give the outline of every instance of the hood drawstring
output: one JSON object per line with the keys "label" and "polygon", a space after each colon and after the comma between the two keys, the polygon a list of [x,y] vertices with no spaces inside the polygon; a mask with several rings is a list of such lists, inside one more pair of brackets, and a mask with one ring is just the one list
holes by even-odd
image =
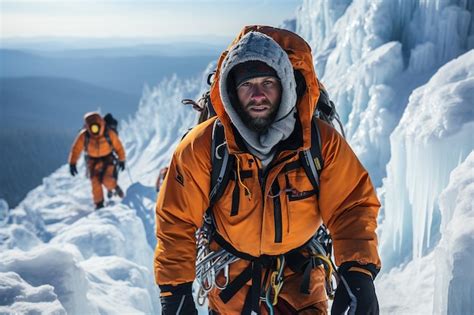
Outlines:
{"label": "hood drawstring", "polygon": [[235,155],[237,162],[237,173],[238,185],[239,185],[243,188],[245,192],[245,195],[250,201],[252,197],[250,189],[242,182],[240,172],[240,158],[236,155]]}

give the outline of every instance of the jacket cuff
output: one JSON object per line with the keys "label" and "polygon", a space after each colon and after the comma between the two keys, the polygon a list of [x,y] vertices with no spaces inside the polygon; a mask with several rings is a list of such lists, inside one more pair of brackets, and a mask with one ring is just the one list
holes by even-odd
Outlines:
{"label": "jacket cuff", "polygon": [[[345,274],[350,271],[355,271],[365,273],[367,273],[363,271],[368,271],[371,275],[373,280],[375,279],[380,270],[376,266],[376,265],[371,263],[367,264],[361,264],[357,262],[353,261],[348,261],[350,262],[345,262],[338,268],[338,272],[341,274]],[[361,270],[356,270],[360,268]]]}
{"label": "jacket cuff", "polygon": [[362,265],[373,264],[380,270],[381,264],[377,247],[377,240],[349,240],[345,239],[341,240],[337,239],[333,239],[334,256],[336,265],[339,266],[346,262],[350,262],[352,261],[357,262]]}
{"label": "jacket cuff", "polygon": [[164,297],[167,296],[188,295],[192,295],[192,286],[193,282],[182,283],[184,284],[174,285],[159,285],[160,291],[161,291],[160,296]]}

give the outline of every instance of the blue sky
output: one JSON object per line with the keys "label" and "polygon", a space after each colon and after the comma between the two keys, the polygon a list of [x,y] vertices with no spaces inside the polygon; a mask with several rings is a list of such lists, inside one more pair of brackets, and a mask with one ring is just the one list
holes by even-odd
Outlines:
{"label": "blue sky", "polygon": [[257,1],[245,0],[241,1],[229,0],[171,0],[59,0],[0,0],[0,38],[23,37],[78,37],[99,38],[103,37],[128,38],[144,37],[149,38],[170,38],[214,35],[213,36],[234,37],[244,24],[263,24],[277,26],[284,20],[293,17],[295,10],[302,0],[267,0]]}

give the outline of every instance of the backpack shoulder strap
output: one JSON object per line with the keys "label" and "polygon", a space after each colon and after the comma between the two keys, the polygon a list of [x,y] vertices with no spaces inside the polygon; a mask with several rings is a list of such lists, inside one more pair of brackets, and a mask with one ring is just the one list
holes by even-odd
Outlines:
{"label": "backpack shoulder strap", "polygon": [[111,138],[110,139],[109,129],[110,128],[106,127],[105,126],[104,135],[106,139],[106,140],[112,149],[113,151],[114,149],[113,144]]}
{"label": "backpack shoulder strap", "polygon": [[315,190],[318,197],[319,197],[319,180],[320,174],[323,168],[323,162],[321,150],[321,139],[319,129],[317,122],[317,118],[313,117],[311,127],[311,145],[310,149],[306,150],[300,152],[300,161],[304,169],[306,174],[311,182]]}
{"label": "backpack shoulder strap", "polygon": [[219,119],[216,119],[213,125],[211,145],[211,161],[212,165],[211,176],[211,189],[209,197],[210,203],[210,208],[221,198],[230,178],[234,157],[229,155],[227,144],[225,140],[224,128]]}
{"label": "backpack shoulder strap", "polygon": [[[224,129],[220,121],[217,118],[213,125],[211,145],[211,160],[212,164],[211,177],[211,191],[209,197],[211,207],[221,198],[230,178],[234,157],[229,155],[225,140]],[[300,152],[300,160],[303,167],[317,194],[319,195],[319,177],[323,167],[323,162],[321,150],[321,140],[317,119],[313,117],[311,131],[311,145],[310,149]]]}
{"label": "backpack shoulder strap", "polygon": [[88,148],[90,140],[90,135],[88,131],[86,130],[84,133],[84,152],[85,152],[87,156],[88,154]]}
{"label": "backpack shoulder strap", "polygon": [[318,174],[319,176],[324,166],[324,161],[322,157],[322,145],[321,136],[317,120],[319,119],[314,117],[313,116],[312,123],[312,140],[314,143],[312,141],[311,149],[310,148],[312,158],[315,163],[315,166]]}

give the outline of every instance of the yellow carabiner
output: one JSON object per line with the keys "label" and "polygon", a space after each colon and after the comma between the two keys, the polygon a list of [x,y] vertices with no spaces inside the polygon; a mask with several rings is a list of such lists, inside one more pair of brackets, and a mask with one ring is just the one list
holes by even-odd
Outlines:
{"label": "yellow carabiner", "polygon": [[332,281],[332,277],[334,273],[335,275],[333,265],[329,257],[321,254],[317,254],[312,256],[319,259],[328,267],[325,270],[326,284],[327,292],[329,299],[333,300],[334,298],[335,290]]}
{"label": "yellow carabiner", "polygon": [[331,263],[330,259],[326,256],[319,254],[318,255],[314,255],[314,257],[319,259],[323,261],[326,265],[327,267],[326,276],[326,280],[329,281],[331,280],[331,276],[333,272],[332,264]]}
{"label": "yellow carabiner", "polygon": [[284,281],[278,281],[276,280],[278,276],[278,271],[274,271],[272,274],[271,278],[271,282],[274,293],[274,295],[272,305],[274,306],[277,304],[278,300],[278,296],[280,292]]}
{"label": "yellow carabiner", "polygon": [[277,258],[277,263],[276,270],[272,272],[271,279],[271,286],[273,290],[274,293],[272,305],[274,306],[277,304],[278,300],[278,296],[280,292],[284,282],[284,280],[280,278],[282,278],[282,268],[284,267],[280,259],[280,257]]}

